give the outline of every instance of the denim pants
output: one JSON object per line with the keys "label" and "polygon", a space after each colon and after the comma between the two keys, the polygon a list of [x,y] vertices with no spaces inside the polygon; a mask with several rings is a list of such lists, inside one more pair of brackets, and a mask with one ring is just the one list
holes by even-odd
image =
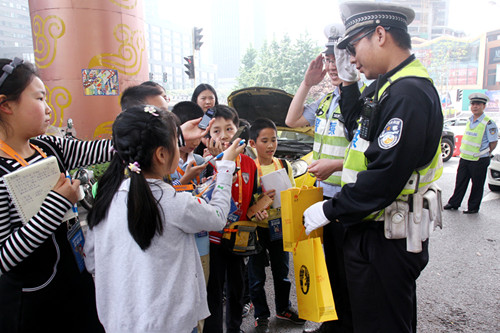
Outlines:
{"label": "denim pants", "polygon": [[250,256],[248,264],[248,271],[250,291],[250,295],[254,308],[254,318],[270,318],[270,311],[267,302],[264,288],[266,279],[265,267],[268,266],[270,261],[274,284],[276,312],[279,313],[288,309],[290,305],[289,298],[291,283],[288,277],[289,269],[289,253],[283,250],[283,244],[282,240],[270,241],[269,229],[258,227],[257,230],[259,241],[263,249],[260,253]]}

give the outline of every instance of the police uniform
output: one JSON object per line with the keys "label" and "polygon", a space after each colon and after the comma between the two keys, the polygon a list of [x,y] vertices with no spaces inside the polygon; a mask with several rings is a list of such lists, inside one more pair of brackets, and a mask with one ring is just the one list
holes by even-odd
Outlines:
{"label": "police uniform", "polygon": [[[325,95],[313,103],[305,106],[303,115],[314,129],[313,159],[343,159],[349,142],[345,135],[343,117],[339,106],[340,90],[337,86],[333,91]],[[350,309],[349,297],[344,266],[344,259],[342,247],[344,229],[342,225],[328,225],[324,227],[323,233],[330,236],[324,238],[325,260],[330,279],[332,292],[334,296],[338,320],[324,323],[317,329],[305,329],[304,332],[352,332],[352,317]],[[322,187],[325,198],[330,198],[340,191],[341,179],[341,172],[335,172],[323,181],[318,181],[318,186]],[[343,33],[343,26],[340,32],[336,25],[331,25],[326,33],[329,37],[324,54],[334,54],[334,45]],[[343,112],[348,113],[347,105]]]}
{"label": "police uniform", "polygon": [[[418,250],[409,252],[410,238],[388,239],[384,226],[386,209],[396,204],[409,207],[411,199],[418,197],[438,179],[442,172],[442,162],[440,152],[440,142],[443,120],[439,96],[425,68],[412,55],[396,67],[381,76],[360,94],[356,86],[343,87],[341,105],[347,105],[353,100],[357,100],[358,115],[366,97],[378,96],[379,116],[370,121],[374,136],[368,139],[362,135],[363,121],[347,120],[346,124],[355,125],[354,136],[347,151],[342,176],[343,187],[339,195],[324,203],[322,207],[325,218],[333,224],[341,223],[346,229],[343,247],[354,328],[354,332],[416,332],[416,280],[428,261],[428,240],[418,239]],[[349,41],[367,28],[380,26],[406,30],[415,15],[412,9],[395,5],[368,2],[340,4],[346,28],[345,38],[338,44],[341,50]],[[403,216],[416,216],[409,208]],[[423,208],[414,207],[415,213]]]}
{"label": "police uniform", "polygon": [[[472,187],[468,202],[468,209],[462,212],[466,214],[473,214],[479,212],[480,204],[482,199],[487,170],[490,163],[490,142],[498,142],[498,128],[494,121],[484,114],[474,120],[474,116],[471,116],[466,126],[460,149],[460,159],[456,179],[456,184],[454,192],[444,209],[449,209],[456,210],[460,206],[465,194],[470,180],[472,180]],[[470,101],[486,104],[489,100],[486,94],[480,93],[474,93],[469,96]]]}

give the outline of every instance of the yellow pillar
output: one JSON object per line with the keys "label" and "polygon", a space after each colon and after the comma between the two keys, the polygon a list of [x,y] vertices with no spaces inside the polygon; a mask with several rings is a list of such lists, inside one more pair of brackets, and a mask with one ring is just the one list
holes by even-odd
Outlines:
{"label": "yellow pillar", "polygon": [[86,139],[110,138],[111,126],[116,116],[120,112],[119,99],[122,91],[127,87],[148,80],[148,65],[143,14],[142,0],[87,0],[83,1],[63,0],[29,0],[35,58],[40,75],[46,86],[48,101],[53,110],[52,126],[64,127],[68,118],[73,118],[78,138]]}

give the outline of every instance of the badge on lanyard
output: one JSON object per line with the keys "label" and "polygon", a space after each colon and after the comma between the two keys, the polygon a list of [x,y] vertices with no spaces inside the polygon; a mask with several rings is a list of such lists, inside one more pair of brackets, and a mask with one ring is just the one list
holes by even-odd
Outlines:
{"label": "badge on lanyard", "polygon": [[277,218],[270,220],[268,220],[270,236],[270,240],[272,241],[279,240],[283,240],[282,223],[281,217]]}
{"label": "badge on lanyard", "polygon": [[78,219],[73,219],[66,222],[68,226],[67,238],[71,246],[75,259],[75,260],[80,272],[82,272],[85,268],[84,256],[85,257],[84,251],[84,247],[85,241],[82,229]]}

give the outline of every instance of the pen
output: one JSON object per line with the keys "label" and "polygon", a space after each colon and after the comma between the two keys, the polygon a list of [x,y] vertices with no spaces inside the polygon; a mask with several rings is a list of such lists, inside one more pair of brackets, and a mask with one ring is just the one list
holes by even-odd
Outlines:
{"label": "pen", "polygon": [[[215,160],[222,158],[224,154],[224,152],[222,152],[215,156],[212,156],[210,159],[205,162],[205,164],[208,163],[214,159],[217,159]],[[245,140],[243,139],[241,140],[240,141],[238,145],[239,146],[243,145],[245,142]]]}
{"label": "pen", "polygon": [[[77,216],[78,214],[77,204],[75,203],[72,208],[73,214],[74,212]],[[68,178],[72,183],[72,179],[71,176],[67,170],[66,173],[66,178]]]}

